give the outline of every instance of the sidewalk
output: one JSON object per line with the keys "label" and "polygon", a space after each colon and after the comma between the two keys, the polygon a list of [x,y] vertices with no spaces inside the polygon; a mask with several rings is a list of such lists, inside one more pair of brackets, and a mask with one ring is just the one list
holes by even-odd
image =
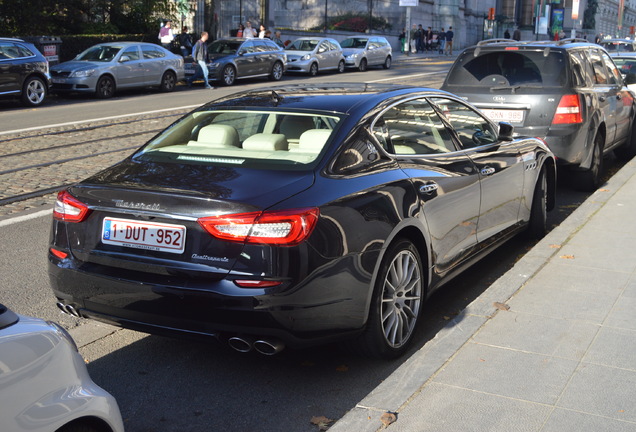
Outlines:
{"label": "sidewalk", "polygon": [[[455,319],[342,418],[330,428],[329,432],[398,431],[412,432],[435,431],[482,432],[539,431],[543,432],[636,431],[636,226],[636,159],[625,166],[478,298]],[[386,412],[396,413],[397,420],[385,428],[379,417]]]}

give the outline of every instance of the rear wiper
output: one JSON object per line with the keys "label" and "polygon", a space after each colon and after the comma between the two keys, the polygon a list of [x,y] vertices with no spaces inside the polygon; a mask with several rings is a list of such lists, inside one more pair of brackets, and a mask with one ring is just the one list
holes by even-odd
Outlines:
{"label": "rear wiper", "polygon": [[507,86],[491,87],[490,91],[507,90],[511,90],[514,94],[518,89],[523,88],[533,88],[540,89],[544,87],[542,85],[532,84],[525,84],[523,85]]}

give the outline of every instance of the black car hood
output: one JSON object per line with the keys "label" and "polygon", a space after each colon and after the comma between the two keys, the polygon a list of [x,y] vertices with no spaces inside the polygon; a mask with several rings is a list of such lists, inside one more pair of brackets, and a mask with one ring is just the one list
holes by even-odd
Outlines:
{"label": "black car hood", "polygon": [[152,206],[151,201],[172,202],[175,206],[167,210],[171,213],[195,215],[199,210],[207,213],[212,207],[218,215],[240,211],[254,211],[266,209],[310,187],[314,181],[314,172],[308,171],[263,170],[245,168],[203,165],[186,165],[174,163],[136,162],[128,159],[87,179],[71,189],[71,193],[91,205],[124,207],[129,206]]}

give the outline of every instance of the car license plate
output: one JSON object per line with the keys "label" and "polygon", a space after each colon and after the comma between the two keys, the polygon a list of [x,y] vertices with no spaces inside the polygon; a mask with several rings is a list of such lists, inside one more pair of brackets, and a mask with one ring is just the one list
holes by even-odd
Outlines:
{"label": "car license plate", "polygon": [[482,109],[481,111],[490,119],[495,122],[503,121],[513,123],[523,123],[524,111],[522,110],[492,109]]}
{"label": "car license plate", "polygon": [[62,84],[66,82],[67,81],[63,78],[52,78],[51,81],[54,84]]}
{"label": "car license plate", "polygon": [[184,253],[186,231],[186,227],[182,225],[167,224],[105,217],[103,221],[102,235],[101,236],[102,243],[127,247],[165,252],[179,254]]}
{"label": "car license plate", "polygon": [[185,74],[188,75],[193,75],[195,74],[195,70],[191,69],[185,69]]}

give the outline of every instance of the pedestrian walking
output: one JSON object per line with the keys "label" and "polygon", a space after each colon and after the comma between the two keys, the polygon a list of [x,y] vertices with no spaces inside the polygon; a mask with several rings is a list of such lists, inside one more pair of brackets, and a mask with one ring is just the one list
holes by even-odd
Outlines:
{"label": "pedestrian walking", "polygon": [[193,52],[193,62],[199,66],[201,70],[197,70],[195,74],[187,81],[188,87],[192,87],[192,82],[198,78],[202,77],[204,81],[206,89],[214,89],[208,82],[208,68],[207,64],[209,60],[209,56],[207,44],[208,37],[208,32],[201,32],[201,37],[195,44]]}
{"label": "pedestrian walking", "polygon": [[445,29],[443,28],[442,28],[438,35],[438,44],[439,42],[438,49],[438,54],[443,54],[445,49],[446,35]]}
{"label": "pedestrian walking", "polygon": [[172,24],[171,20],[167,20],[164,25],[160,29],[158,38],[162,46],[166,49],[170,50],[172,43],[174,39],[173,29],[172,31],[171,24]]}
{"label": "pedestrian walking", "polygon": [[451,55],[453,54],[453,41],[454,35],[453,28],[451,25],[446,33],[446,35],[445,50],[446,54]]}

